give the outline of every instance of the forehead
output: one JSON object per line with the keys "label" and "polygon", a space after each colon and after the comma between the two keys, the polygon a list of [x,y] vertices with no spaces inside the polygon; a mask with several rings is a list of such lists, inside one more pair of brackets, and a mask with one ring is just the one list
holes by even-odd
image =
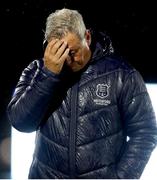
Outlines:
{"label": "forehead", "polygon": [[68,33],[61,39],[64,41],[68,43],[69,48],[79,48],[81,46],[82,42],[81,41],[76,34],[72,33]]}

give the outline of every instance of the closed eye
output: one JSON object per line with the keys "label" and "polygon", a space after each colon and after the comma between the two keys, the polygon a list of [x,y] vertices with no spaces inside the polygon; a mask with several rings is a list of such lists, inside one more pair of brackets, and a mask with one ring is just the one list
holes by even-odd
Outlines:
{"label": "closed eye", "polygon": [[70,49],[69,53],[69,56],[74,56],[76,52],[75,51],[71,51]]}

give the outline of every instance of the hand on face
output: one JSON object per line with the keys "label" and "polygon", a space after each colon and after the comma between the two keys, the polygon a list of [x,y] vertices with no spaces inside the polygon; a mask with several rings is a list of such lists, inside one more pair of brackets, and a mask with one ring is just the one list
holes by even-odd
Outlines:
{"label": "hand on face", "polygon": [[53,40],[49,42],[45,50],[44,57],[44,63],[45,67],[51,71],[56,74],[59,74],[61,71],[63,67],[65,61],[68,56],[69,50],[69,48],[67,48],[67,42],[61,41],[63,40],[54,39]]}

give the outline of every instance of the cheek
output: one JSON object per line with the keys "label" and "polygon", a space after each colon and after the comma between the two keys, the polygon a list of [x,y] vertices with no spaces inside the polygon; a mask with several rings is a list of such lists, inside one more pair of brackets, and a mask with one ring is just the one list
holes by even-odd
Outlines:
{"label": "cheek", "polygon": [[87,58],[87,51],[88,50],[84,49],[82,54],[82,58],[85,62]]}
{"label": "cheek", "polygon": [[75,62],[82,63],[84,60],[84,56],[82,52],[75,54],[74,58],[73,56],[73,61]]}
{"label": "cheek", "polygon": [[79,62],[79,64],[83,64],[85,59],[85,54],[81,53],[79,56],[75,57],[75,61]]}

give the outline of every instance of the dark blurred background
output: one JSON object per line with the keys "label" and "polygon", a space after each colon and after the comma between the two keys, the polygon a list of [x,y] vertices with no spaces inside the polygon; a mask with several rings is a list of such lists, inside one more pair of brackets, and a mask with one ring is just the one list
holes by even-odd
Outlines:
{"label": "dark blurred background", "polygon": [[155,2],[147,1],[130,1],[96,0],[23,0],[19,1],[15,0],[4,0],[0,7],[1,28],[0,28],[1,58],[0,67],[0,79],[1,83],[0,88],[0,178],[10,178],[10,152],[11,144],[10,146],[11,128],[5,112],[6,108],[22,70],[34,59],[42,57],[43,53],[42,45],[44,36],[45,22],[47,16],[53,11],[64,7],[69,8],[76,9],[83,15],[87,28],[94,28],[100,30],[105,30],[110,35],[117,52],[127,59],[135,68],[139,70],[146,83],[157,83],[157,76],[155,62],[156,58],[155,54],[156,50],[155,39],[156,10]]}

